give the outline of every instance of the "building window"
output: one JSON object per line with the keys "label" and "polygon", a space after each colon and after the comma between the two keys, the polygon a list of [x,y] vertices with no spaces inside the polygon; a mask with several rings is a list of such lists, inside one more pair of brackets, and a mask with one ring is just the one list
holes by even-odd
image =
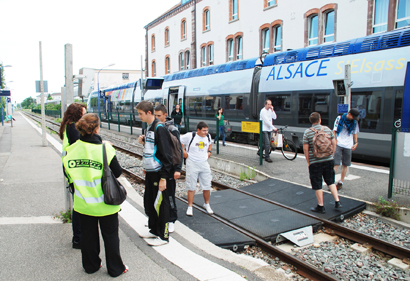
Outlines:
{"label": "building window", "polygon": [[169,34],[169,29],[167,26],[165,29],[165,46],[169,46],[170,45]]}
{"label": "building window", "polygon": [[243,43],[242,36],[238,36],[237,38],[236,36],[236,59],[238,60],[242,60],[243,54]]}
{"label": "building window", "polygon": [[152,62],[152,77],[155,77],[156,75],[156,63],[154,59]]}
{"label": "building window", "polygon": [[269,47],[270,35],[269,28],[267,28],[262,31],[262,43],[263,49],[262,47],[263,52],[269,52],[270,46]]}
{"label": "building window", "polygon": [[267,7],[273,6],[276,5],[276,0],[267,0]]}
{"label": "building window", "polygon": [[186,69],[190,69],[190,51],[186,51],[185,54]]}
{"label": "building window", "polygon": [[234,48],[233,44],[234,46],[233,41],[233,39],[229,39],[227,42],[228,48],[228,61],[233,61],[233,55],[234,51],[233,46]]}
{"label": "building window", "polygon": [[152,34],[151,39],[151,50],[152,52],[155,51],[155,34]]}
{"label": "building window", "polygon": [[184,54],[182,51],[179,55],[179,60],[180,70],[184,70],[184,65],[185,67],[184,62]]}
{"label": "building window", "polygon": [[318,43],[318,15],[316,14],[317,15],[312,15],[309,19],[308,32],[309,36],[308,43],[309,41],[308,45],[317,45]]}
{"label": "building window", "polygon": [[208,45],[209,63],[209,65],[213,65],[214,63],[213,64],[214,56],[214,51],[213,44],[209,44],[211,45]]}
{"label": "building window", "polygon": [[202,66],[206,66],[206,46],[205,46],[201,48],[202,64]]}
{"label": "building window", "polygon": [[230,15],[230,20],[234,20],[238,19],[238,0],[230,0],[230,5],[231,3],[230,10],[231,14]]}
{"label": "building window", "polygon": [[396,15],[396,21],[395,28],[399,28],[410,25],[410,1],[406,0],[398,0],[397,10]]}
{"label": "building window", "polygon": [[182,20],[181,25],[181,40],[187,39],[186,38],[186,20],[184,20],[186,19]]}
{"label": "building window", "polygon": [[165,58],[165,73],[168,74],[170,73],[170,58],[168,54]]}
{"label": "building window", "polygon": [[281,25],[280,25],[273,27],[274,33],[274,52],[281,51],[282,39],[282,33],[281,29],[282,29]]}
{"label": "building window", "polygon": [[324,42],[332,42],[334,41],[335,19],[335,12],[332,10],[331,10],[324,15]]}
{"label": "building window", "polygon": [[374,15],[373,20],[373,33],[375,33],[387,31],[388,12],[389,4],[389,0],[375,0],[374,6],[374,10],[373,15]]}
{"label": "building window", "polygon": [[203,31],[207,31],[210,30],[210,12],[208,8],[206,8],[203,13]]}

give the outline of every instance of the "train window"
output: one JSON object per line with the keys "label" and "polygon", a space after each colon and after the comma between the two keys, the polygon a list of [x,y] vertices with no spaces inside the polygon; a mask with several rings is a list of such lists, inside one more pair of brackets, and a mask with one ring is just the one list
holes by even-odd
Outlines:
{"label": "train window", "polygon": [[203,97],[189,97],[188,100],[187,104],[188,106],[188,112],[190,116],[202,116],[202,107]]}
{"label": "train window", "polygon": [[351,107],[355,107],[359,109],[360,114],[359,115],[360,120],[359,125],[360,130],[368,131],[369,130],[375,130],[380,129],[381,124],[380,119],[382,103],[382,91],[376,91],[372,92],[366,92],[352,93]]}
{"label": "train window", "polygon": [[329,94],[300,94],[299,97],[298,124],[310,124],[309,117],[312,112],[317,112],[321,114],[321,118],[322,120],[321,124],[324,125],[329,126]]}
{"label": "train window", "polygon": [[226,97],[225,98],[225,109],[228,110],[242,110],[243,108],[243,95],[231,95]]}
{"label": "train window", "polygon": [[394,120],[392,121],[395,121],[402,118],[402,109],[403,95],[403,90],[397,90],[395,95],[394,110]]}
{"label": "train window", "polygon": [[290,112],[291,104],[291,96],[289,95],[285,95],[281,96],[277,96],[269,97],[270,100],[271,98],[272,104],[274,107],[275,112]]}

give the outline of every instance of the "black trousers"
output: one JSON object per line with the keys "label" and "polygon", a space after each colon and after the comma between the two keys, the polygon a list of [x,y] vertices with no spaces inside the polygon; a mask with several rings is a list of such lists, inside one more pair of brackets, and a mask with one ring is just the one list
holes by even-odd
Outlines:
{"label": "black trousers", "polygon": [[107,269],[110,276],[114,277],[118,276],[124,272],[125,268],[120,255],[120,244],[118,230],[119,226],[118,217],[118,213],[101,217],[97,217],[80,214],[81,231],[82,235],[81,240],[81,250],[83,267],[87,273],[94,273],[100,269],[101,260],[99,256],[100,252],[100,243],[98,227],[98,223],[100,224],[100,228],[104,243]]}
{"label": "black trousers", "polygon": [[169,191],[168,188],[163,191],[158,208],[158,213],[154,204],[157,197],[158,192],[158,188],[160,177],[159,173],[155,172],[151,172],[145,174],[145,181],[144,204],[145,212],[148,216],[148,227],[151,233],[158,236],[163,240],[168,241],[169,238],[168,233],[168,226],[170,215]]}
{"label": "black trousers", "polygon": [[177,208],[175,200],[176,184],[176,182],[174,178],[169,178],[171,179],[167,180],[167,186],[169,198],[170,210],[170,218],[169,222],[170,222],[174,223],[177,219],[178,218],[177,213]]}

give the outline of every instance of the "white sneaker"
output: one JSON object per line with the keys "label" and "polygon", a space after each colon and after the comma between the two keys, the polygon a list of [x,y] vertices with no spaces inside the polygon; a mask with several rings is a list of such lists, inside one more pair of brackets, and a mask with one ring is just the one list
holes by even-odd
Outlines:
{"label": "white sneaker", "polygon": [[186,213],[187,216],[193,216],[193,207],[188,207]]}
{"label": "white sneaker", "polygon": [[208,213],[209,214],[213,214],[214,213],[209,204],[205,204],[204,202],[203,206],[206,210]]}
{"label": "white sneaker", "polygon": [[175,229],[174,224],[175,223],[170,222],[168,226],[168,231],[169,233],[173,233]]}
{"label": "white sneaker", "polygon": [[156,238],[159,237],[155,235],[148,231],[150,230],[146,229],[143,232],[139,233],[139,236],[142,238]]}
{"label": "white sneaker", "polygon": [[159,246],[164,245],[169,243],[168,241],[164,240],[162,240],[162,239],[158,237],[154,239],[146,239],[147,244],[151,246]]}

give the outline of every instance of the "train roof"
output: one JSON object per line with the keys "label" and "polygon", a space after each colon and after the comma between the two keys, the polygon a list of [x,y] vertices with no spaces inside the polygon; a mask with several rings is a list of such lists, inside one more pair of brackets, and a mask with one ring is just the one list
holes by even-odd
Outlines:
{"label": "train roof", "polygon": [[219,73],[223,73],[247,69],[253,69],[258,58],[250,58],[252,59],[238,61],[230,62],[224,64],[204,67],[197,69],[183,71],[168,75],[163,76],[164,78],[164,82],[183,79],[187,78],[203,76]]}
{"label": "train roof", "polygon": [[410,45],[410,27],[398,30],[376,34],[347,41],[329,44],[325,44],[318,46],[310,47],[294,50],[267,55],[264,60],[263,66],[277,65],[295,62],[312,60],[347,55],[376,51],[393,48],[401,47]]}
{"label": "train roof", "polygon": [[133,81],[135,82],[126,83],[128,84],[123,84],[119,86],[108,88],[107,88],[103,90],[101,90],[105,93],[106,92],[118,90],[130,88],[134,88],[137,83],[138,86],[138,81]]}

